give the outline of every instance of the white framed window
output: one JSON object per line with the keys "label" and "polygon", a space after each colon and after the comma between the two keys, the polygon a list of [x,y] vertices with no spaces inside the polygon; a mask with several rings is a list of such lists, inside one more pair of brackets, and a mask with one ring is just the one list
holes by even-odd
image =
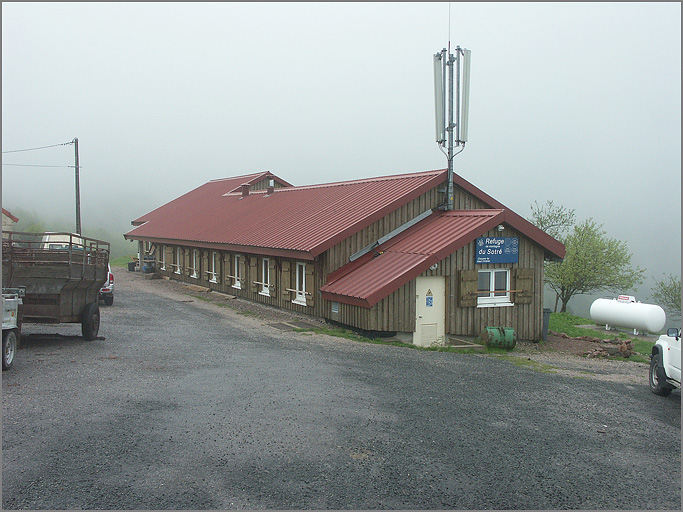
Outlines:
{"label": "white framed window", "polygon": [[166,248],[163,244],[159,246],[160,252],[160,270],[166,270]]}
{"label": "white framed window", "polygon": [[296,267],[295,292],[295,299],[291,302],[302,305],[306,305],[306,294],[305,296],[306,284],[305,280],[306,274],[306,263],[297,262]]}
{"label": "white framed window", "polygon": [[241,283],[242,277],[240,271],[240,264],[241,256],[238,254],[236,254],[233,259],[234,261],[234,265],[233,272],[234,282],[232,286],[234,288],[241,289]]}
{"label": "white framed window", "polygon": [[262,258],[261,271],[261,275],[260,288],[259,294],[269,296],[270,294],[270,275],[269,268],[270,262],[269,258]]}
{"label": "white framed window", "polygon": [[198,273],[200,261],[199,251],[197,249],[193,249],[192,254],[192,266],[191,270],[190,277],[197,279],[198,277]]}
{"label": "white framed window", "polygon": [[478,275],[478,307],[512,306],[510,291],[510,269],[488,269],[486,270],[479,270]]}
{"label": "white framed window", "polygon": [[182,274],[182,269],[181,258],[182,254],[180,245],[175,248],[174,255],[174,260],[173,264],[174,268],[174,273],[178,274]]}
{"label": "white framed window", "polygon": [[213,283],[217,283],[218,281],[220,270],[220,264],[219,255],[217,251],[212,251],[209,266],[210,264],[210,269],[208,273],[209,275],[209,281]]}

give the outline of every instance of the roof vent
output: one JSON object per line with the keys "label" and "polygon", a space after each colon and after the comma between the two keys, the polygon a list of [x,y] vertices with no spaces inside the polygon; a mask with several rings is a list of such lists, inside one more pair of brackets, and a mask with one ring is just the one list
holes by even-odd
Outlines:
{"label": "roof vent", "polygon": [[244,197],[249,195],[250,189],[250,185],[248,184],[242,184],[241,187],[242,196]]}
{"label": "roof vent", "polygon": [[272,179],[270,179],[268,183],[267,191],[267,195],[274,193],[274,180]]}

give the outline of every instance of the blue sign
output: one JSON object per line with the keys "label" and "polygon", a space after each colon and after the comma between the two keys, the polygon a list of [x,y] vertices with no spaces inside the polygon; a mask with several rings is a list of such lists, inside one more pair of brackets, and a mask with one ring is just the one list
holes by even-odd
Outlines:
{"label": "blue sign", "polygon": [[519,255],[519,237],[481,237],[476,239],[476,264],[497,263],[517,263]]}

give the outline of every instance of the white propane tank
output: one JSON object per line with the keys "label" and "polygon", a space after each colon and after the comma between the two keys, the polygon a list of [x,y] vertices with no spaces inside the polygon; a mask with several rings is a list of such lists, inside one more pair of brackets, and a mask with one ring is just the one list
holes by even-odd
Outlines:
{"label": "white propane tank", "polygon": [[614,299],[605,299],[601,298],[594,301],[590,308],[590,316],[592,320],[598,324],[604,324],[607,326],[630,328],[644,332],[656,333],[662,330],[666,322],[666,315],[664,311],[660,306],[656,305],[637,302],[624,302]]}

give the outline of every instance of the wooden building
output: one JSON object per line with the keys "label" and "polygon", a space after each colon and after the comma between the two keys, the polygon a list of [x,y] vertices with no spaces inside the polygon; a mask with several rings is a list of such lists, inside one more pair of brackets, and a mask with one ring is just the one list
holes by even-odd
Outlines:
{"label": "wooden building", "polygon": [[144,243],[155,256],[158,272],[171,278],[317,317],[370,333],[395,333],[422,346],[442,343],[447,335],[478,336],[485,327],[514,327],[518,339],[539,340],[542,334],[543,261],[564,257],[563,245],[462,178],[454,175],[454,210],[444,210],[447,170],[433,171],[297,187],[268,172],[211,181],[133,221],[134,228],[123,237]]}
{"label": "wooden building", "polygon": [[[2,208],[2,228],[3,232],[9,232],[13,231],[14,224],[20,220],[13,215],[7,210],[4,208]],[[5,234],[3,234],[3,238],[5,238]]]}

